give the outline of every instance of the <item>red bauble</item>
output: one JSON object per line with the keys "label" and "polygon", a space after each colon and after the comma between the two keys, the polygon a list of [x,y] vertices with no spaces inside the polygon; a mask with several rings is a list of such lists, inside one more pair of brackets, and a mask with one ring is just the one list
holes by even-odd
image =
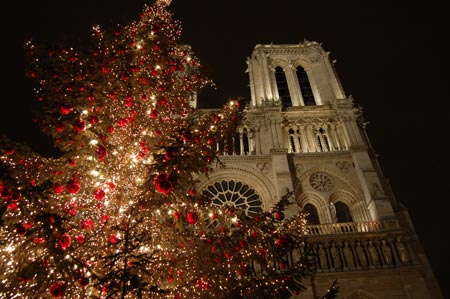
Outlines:
{"label": "red bauble", "polygon": [[73,128],[76,132],[80,133],[81,132],[85,129],[85,124],[82,120],[78,119],[73,122]]}
{"label": "red bauble", "polygon": [[120,128],[124,128],[127,124],[127,120],[122,118],[123,119],[119,119],[118,121],[118,125]]}
{"label": "red bauble", "polygon": [[89,283],[89,278],[85,277],[80,277],[78,281],[81,286],[84,287],[88,285]]}
{"label": "red bauble", "polygon": [[173,188],[173,184],[172,179],[170,175],[166,173],[164,173],[157,175],[154,179],[154,184],[156,191],[165,195],[167,195]]}
{"label": "red bauble", "polygon": [[73,108],[69,107],[68,107],[61,105],[59,108],[60,113],[64,115],[66,115],[73,111]]}
{"label": "red bauble", "polygon": [[25,220],[23,224],[23,225],[27,230],[31,228],[32,228],[33,224],[31,221]]}
{"label": "red bauble", "polygon": [[276,244],[280,247],[286,247],[288,245],[289,241],[286,236],[282,236],[276,240]]}
{"label": "red bauble", "polygon": [[150,118],[155,119],[157,118],[159,114],[157,110],[153,109],[153,111],[152,109],[149,115],[150,115]]}
{"label": "red bauble", "polygon": [[74,236],[74,240],[78,243],[80,244],[84,243],[85,239],[84,235],[76,235],[78,236]]}
{"label": "red bauble", "polygon": [[52,297],[57,298],[61,298],[64,294],[66,287],[64,283],[62,282],[55,282],[50,288],[50,293]]}
{"label": "red bauble", "polygon": [[105,146],[101,145],[99,145],[96,150],[97,156],[100,161],[104,160],[106,158],[107,154],[107,150]]}
{"label": "red bauble", "polygon": [[119,241],[119,239],[117,235],[115,234],[111,234],[110,239],[110,243],[115,244],[117,244]]}
{"label": "red bauble", "polygon": [[186,218],[187,222],[191,224],[196,224],[198,221],[198,216],[196,212],[195,212],[192,211],[187,213]]}
{"label": "red bauble", "polygon": [[80,185],[78,181],[79,180],[72,179],[67,183],[66,187],[69,193],[73,194],[77,193],[80,189]]}
{"label": "red bauble", "polygon": [[34,242],[36,244],[41,244],[45,243],[45,239],[41,237],[35,237]]}
{"label": "red bauble", "polygon": [[55,126],[56,131],[59,132],[63,132],[65,129],[65,125],[62,123],[57,123]]}
{"label": "red bauble", "polygon": [[90,116],[88,120],[90,124],[94,125],[98,123],[99,121],[98,117],[96,116]]}
{"label": "red bauble", "polygon": [[24,225],[20,224],[16,225],[16,226],[15,230],[17,234],[22,236],[26,234],[27,230]]}
{"label": "red bauble", "polygon": [[53,189],[54,193],[59,194],[63,192],[64,190],[64,186],[61,184],[57,182],[57,184],[56,182],[53,186]]}
{"label": "red bauble", "polygon": [[192,136],[190,133],[183,133],[181,137],[184,142],[187,142],[191,140]]}
{"label": "red bauble", "polygon": [[63,233],[58,239],[58,243],[63,250],[67,249],[71,244],[71,240],[70,236],[66,233]]}
{"label": "red bauble", "polygon": [[82,220],[80,226],[83,230],[84,229],[88,230],[93,228],[94,226],[94,221],[91,219],[85,219],[87,220]]}
{"label": "red bauble", "polygon": [[285,216],[283,212],[278,211],[274,213],[274,216],[276,220],[281,221],[285,218]]}
{"label": "red bauble", "polygon": [[102,200],[105,196],[105,191],[103,189],[99,188],[95,190],[94,193],[96,199],[98,200]]}

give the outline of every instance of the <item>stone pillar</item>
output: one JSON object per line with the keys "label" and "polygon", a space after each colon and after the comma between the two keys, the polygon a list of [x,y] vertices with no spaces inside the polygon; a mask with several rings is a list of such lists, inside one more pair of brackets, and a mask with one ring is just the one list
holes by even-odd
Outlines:
{"label": "stone pillar", "polygon": [[341,150],[343,149],[341,145],[341,143],[339,139],[339,135],[337,133],[336,128],[336,124],[333,123],[329,125],[330,129],[330,135],[331,135],[334,142],[335,148],[335,150]]}
{"label": "stone pillar", "polygon": [[294,141],[296,152],[298,153],[302,152],[302,148],[303,149],[299,141],[299,135],[297,131],[298,131],[298,130],[297,126],[294,131]]}
{"label": "stone pillar", "polygon": [[300,125],[300,139],[302,147],[302,151],[305,152],[311,152],[311,150],[308,143],[308,137],[306,131],[306,129],[304,125]]}
{"label": "stone pillar", "polygon": [[244,151],[244,146],[243,133],[242,129],[239,130],[239,134],[240,150],[240,155],[244,155],[245,154]]}
{"label": "stone pillar", "polygon": [[287,82],[290,93],[291,100],[292,104],[292,106],[304,106],[303,101],[301,96],[301,92],[296,72],[296,70],[295,66],[291,63],[291,65],[290,63],[285,71],[285,73]]}
{"label": "stone pillar", "polygon": [[309,148],[311,149],[310,152],[316,152],[318,151],[317,147],[317,143],[315,139],[314,127],[311,124],[307,126],[306,131],[308,136],[308,140]]}
{"label": "stone pillar", "polygon": [[275,99],[274,94],[274,90],[271,89],[271,76],[274,76],[274,74],[269,72],[268,58],[268,54],[263,53],[261,54],[262,60],[262,73],[263,85],[265,96],[266,99],[270,99],[274,100]]}

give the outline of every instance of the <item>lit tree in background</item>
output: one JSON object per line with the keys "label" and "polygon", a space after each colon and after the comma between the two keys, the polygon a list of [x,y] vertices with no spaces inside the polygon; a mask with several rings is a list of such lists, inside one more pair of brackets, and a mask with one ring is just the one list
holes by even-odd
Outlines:
{"label": "lit tree in background", "polygon": [[240,210],[213,207],[195,189],[198,175],[207,173],[211,163],[218,163],[218,154],[212,145],[234,132],[245,111],[239,100],[230,102],[219,111],[208,113],[196,109],[190,103],[203,87],[212,83],[201,75],[201,65],[188,46],[178,44],[182,28],[168,9],[169,1],[160,1],[150,6],[145,6],[138,21],[106,31],[97,26],[92,29],[92,45],[85,53],[70,47],[53,47],[49,49],[30,42],[26,44],[31,66],[28,75],[38,83],[36,94],[43,114],[35,120],[52,139],[62,155],[53,158],[43,157],[24,146],[2,137],[0,153],[0,298],[286,298],[303,290],[302,280],[312,272],[303,238],[304,217],[284,218],[283,210],[289,202],[287,194],[270,212],[247,216]]}

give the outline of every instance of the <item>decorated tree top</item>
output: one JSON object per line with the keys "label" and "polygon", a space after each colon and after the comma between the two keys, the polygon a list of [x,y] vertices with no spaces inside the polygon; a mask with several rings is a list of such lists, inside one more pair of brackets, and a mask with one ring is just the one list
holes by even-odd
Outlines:
{"label": "decorated tree top", "polygon": [[[257,215],[245,215],[239,210],[214,207],[196,191],[197,176],[210,170],[210,163],[219,161],[214,143],[235,131],[243,113],[243,105],[239,100],[231,101],[219,111],[207,114],[191,105],[200,89],[212,82],[201,75],[202,67],[190,47],[179,43],[181,27],[168,9],[169,1],[158,1],[152,5],[145,6],[138,21],[106,30],[93,26],[91,44],[80,50],[69,46],[47,47],[28,42],[26,48],[30,61],[28,76],[37,82],[36,95],[42,108],[36,121],[61,151],[61,157],[45,158],[4,138],[0,139],[0,218],[0,298],[144,298],[261,298],[286,297],[304,289],[300,281],[310,270],[303,241],[304,218],[283,219],[282,210],[289,201],[284,200],[271,211]],[[287,258],[297,251],[295,264]]]}

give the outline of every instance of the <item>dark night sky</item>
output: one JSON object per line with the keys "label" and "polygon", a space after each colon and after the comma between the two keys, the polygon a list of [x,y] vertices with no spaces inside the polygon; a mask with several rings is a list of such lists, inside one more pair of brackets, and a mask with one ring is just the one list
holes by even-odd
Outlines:
{"label": "dark night sky", "polygon": [[[448,45],[449,9],[430,1],[402,6],[385,1],[341,1],[261,0],[257,1],[249,0],[173,0],[172,10],[183,26],[182,40],[191,46],[218,87],[216,91],[207,91],[200,95],[200,107],[216,106],[235,96],[249,97],[248,77],[245,73],[247,58],[257,43],[298,43],[305,39],[320,42],[336,61],[336,69],[346,93],[364,108],[366,120],[370,122],[368,133],[385,175],[390,181],[397,199],[408,208],[417,232],[446,295],[450,297],[448,274],[450,248],[446,222],[448,193],[447,146],[449,139],[444,115],[449,98]],[[89,36],[92,25],[124,24],[137,18],[145,0],[122,1],[88,0],[69,1],[41,0],[24,2],[15,1],[2,8],[2,84],[0,133],[33,146],[37,151],[48,152],[49,142],[32,124],[30,107],[34,97],[31,85],[25,78],[25,58],[22,46],[27,38],[51,43],[73,38],[81,43]]]}

